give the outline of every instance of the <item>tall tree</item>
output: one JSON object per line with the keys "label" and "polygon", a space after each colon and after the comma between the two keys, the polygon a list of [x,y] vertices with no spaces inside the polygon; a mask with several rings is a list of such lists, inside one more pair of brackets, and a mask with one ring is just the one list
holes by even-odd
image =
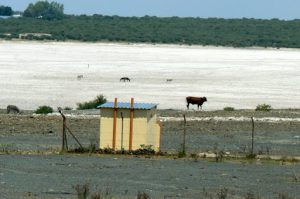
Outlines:
{"label": "tall tree", "polygon": [[23,16],[25,17],[40,18],[48,20],[61,19],[64,17],[64,8],[63,4],[60,4],[56,2],[51,2],[51,3],[47,1],[38,1],[38,2],[34,4],[30,3],[27,8],[24,12]]}
{"label": "tall tree", "polygon": [[0,16],[11,16],[13,13],[13,11],[11,7],[5,6],[0,6]]}

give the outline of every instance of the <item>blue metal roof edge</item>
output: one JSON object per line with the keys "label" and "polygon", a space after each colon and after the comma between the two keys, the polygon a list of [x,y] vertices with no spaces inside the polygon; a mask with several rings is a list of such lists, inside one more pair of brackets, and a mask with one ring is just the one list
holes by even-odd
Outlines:
{"label": "blue metal roof edge", "polygon": [[[151,109],[157,106],[159,104],[149,103],[134,103],[134,109],[150,110]],[[118,102],[118,107],[116,108],[131,109],[131,103],[125,102]],[[114,102],[105,102],[107,103],[97,106],[97,109],[106,108],[114,108]]]}

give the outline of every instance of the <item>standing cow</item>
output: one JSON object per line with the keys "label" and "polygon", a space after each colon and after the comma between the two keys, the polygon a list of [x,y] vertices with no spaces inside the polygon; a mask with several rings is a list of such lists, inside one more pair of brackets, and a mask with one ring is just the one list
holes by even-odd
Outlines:
{"label": "standing cow", "polygon": [[188,96],[187,98],[186,96],[187,107],[189,110],[189,104],[193,104],[191,105],[197,104],[198,108],[199,111],[199,106],[200,106],[202,110],[202,104],[207,101],[207,98],[205,97],[194,97]]}

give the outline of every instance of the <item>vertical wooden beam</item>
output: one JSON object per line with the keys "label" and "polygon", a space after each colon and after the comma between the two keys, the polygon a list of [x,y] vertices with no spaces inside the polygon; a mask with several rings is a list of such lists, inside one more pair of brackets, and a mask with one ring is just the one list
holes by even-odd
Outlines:
{"label": "vertical wooden beam", "polygon": [[158,151],[161,151],[161,137],[162,125],[160,121],[157,121],[157,123],[159,126],[159,144]]}
{"label": "vertical wooden beam", "polygon": [[129,150],[132,150],[133,138],[133,125],[134,121],[133,123],[134,113],[134,98],[131,98],[131,102],[130,117],[130,127],[129,142]]}
{"label": "vertical wooden beam", "polygon": [[114,105],[114,111],[113,126],[113,138],[112,143],[112,147],[115,151],[116,145],[116,137],[117,121],[117,105],[118,107],[117,102],[117,98],[115,98]]}
{"label": "vertical wooden beam", "polygon": [[121,149],[123,152],[124,148],[123,144],[124,132],[124,121],[123,112],[121,112],[121,122],[122,120],[121,125]]}

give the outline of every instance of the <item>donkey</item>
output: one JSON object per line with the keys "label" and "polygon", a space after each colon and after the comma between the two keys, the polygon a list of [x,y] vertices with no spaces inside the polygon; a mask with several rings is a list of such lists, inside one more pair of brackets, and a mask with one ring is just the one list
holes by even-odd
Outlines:
{"label": "donkey", "polygon": [[13,105],[8,105],[7,108],[7,114],[12,113],[10,112],[15,113],[20,113],[20,110],[17,106]]}

